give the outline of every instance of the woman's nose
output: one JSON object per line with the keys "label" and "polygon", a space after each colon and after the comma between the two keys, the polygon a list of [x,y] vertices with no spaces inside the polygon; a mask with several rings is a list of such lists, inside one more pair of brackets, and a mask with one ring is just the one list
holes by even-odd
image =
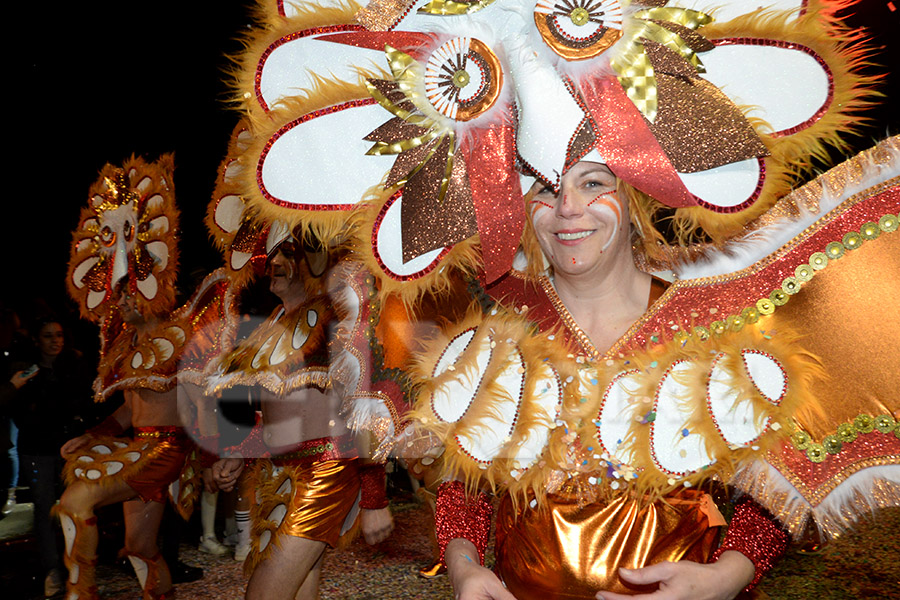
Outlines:
{"label": "woman's nose", "polygon": [[561,189],[559,199],[557,202],[557,214],[564,218],[569,218],[579,216],[583,213],[584,208],[577,195],[565,189]]}

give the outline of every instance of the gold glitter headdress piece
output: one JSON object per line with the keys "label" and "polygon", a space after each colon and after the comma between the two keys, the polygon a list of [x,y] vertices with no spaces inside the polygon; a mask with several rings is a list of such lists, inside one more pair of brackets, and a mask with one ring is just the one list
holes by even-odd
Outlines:
{"label": "gold glitter headdress piece", "polygon": [[146,317],[168,313],[174,305],[178,253],[177,244],[178,212],[175,206],[172,174],[174,168],[173,155],[168,154],[151,164],[138,157],[131,157],[119,167],[109,164],[104,166],[97,181],[90,188],[88,206],[82,209],[78,227],[73,234],[67,279],[68,292],[78,302],[83,317],[96,322],[101,321],[116,304],[115,292],[121,285],[124,292],[134,297],[137,310]]}

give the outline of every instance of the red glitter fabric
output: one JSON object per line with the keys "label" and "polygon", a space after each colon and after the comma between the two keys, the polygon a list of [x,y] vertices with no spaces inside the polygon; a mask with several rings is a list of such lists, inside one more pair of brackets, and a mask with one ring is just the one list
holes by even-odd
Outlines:
{"label": "red glitter fabric", "polygon": [[736,505],[734,515],[721,546],[714,554],[710,562],[715,562],[724,551],[732,550],[740,552],[754,563],[756,571],[753,579],[744,591],[753,589],[784,553],[789,542],[789,536],[761,506],[748,498]]}
{"label": "red glitter fabric", "polygon": [[262,431],[263,427],[260,420],[253,428],[248,436],[240,444],[227,449],[232,453],[238,452],[244,459],[252,459],[264,457],[268,457],[270,453],[262,437]]}
{"label": "red glitter fabric", "polygon": [[359,470],[359,474],[361,490],[360,508],[365,509],[382,509],[388,505],[388,500],[386,494],[385,470],[383,464],[370,464],[368,465],[362,465]]}
{"label": "red glitter fabric", "polygon": [[489,537],[492,514],[492,507],[485,493],[480,492],[473,498],[467,496],[464,485],[457,481],[443,483],[438,489],[435,513],[436,536],[440,552],[440,559],[443,563],[447,545],[452,539],[463,538],[473,542],[478,552],[480,564],[484,565],[484,555]]}

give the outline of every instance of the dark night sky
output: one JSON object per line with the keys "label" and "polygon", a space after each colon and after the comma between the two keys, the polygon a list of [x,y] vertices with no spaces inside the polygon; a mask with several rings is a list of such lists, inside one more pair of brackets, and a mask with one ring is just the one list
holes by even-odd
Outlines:
{"label": "dark night sky", "polygon": [[[244,1],[226,0],[214,3],[178,0],[131,3],[96,0],[89,2],[30,4],[27,13],[15,14],[5,22],[21,41],[19,47],[7,46],[13,77],[8,79],[7,141],[12,147],[13,161],[6,180],[14,187],[5,199],[4,228],[11,233],[3,260],[3,301],[21,305],[37,295],[47,298],[54,307],[64,305],[64,277],[70,237],[89,187],[105,162],[119,163],[133,152],[154,160],[161,152],[176,152],[176,193],[182,216],[182,280],[193,269],[212,270],[221,260],[208,241],[202,218],[213,188],[217,169],[237,116],[225,107],[226,87],[223,74],[227,55],[240,49],[234,38],[250,22]],[[883,64],[900,65],[896,34],[900,11],[892,12],[884,0],[862,0],[850,24],[868,27],[878,43],[893,45],[876,59]],[[878,121],[857,143],[859,150],[872,144],[871,140],[900,132],[898,115],[886,105],[871,115]],[[884,90],[896,107],[898,74],[887,79]]]}

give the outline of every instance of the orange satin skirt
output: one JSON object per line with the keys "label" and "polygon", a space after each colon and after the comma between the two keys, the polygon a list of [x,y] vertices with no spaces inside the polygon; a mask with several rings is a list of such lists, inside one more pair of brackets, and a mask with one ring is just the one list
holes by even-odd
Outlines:
{"label": "orange satin skirt", "polygon": [[507,495],[501,502],[496,521],[496,572],[518,600],[551,600],[594,599],[596,593],[603,590],[624,593],[650,592],[655,588],[627,586],[617,575],[617,567],[636,568],[664,561],[689,560],[706,563],[715,549],[720,526],[724,521],[708,494],[694,490],[685,491],[650,504],[628,496],[619,497],[606,504],[598,503],[579,505],[575,497],[562,494],[549,495],[546,507],[516,511]]}

